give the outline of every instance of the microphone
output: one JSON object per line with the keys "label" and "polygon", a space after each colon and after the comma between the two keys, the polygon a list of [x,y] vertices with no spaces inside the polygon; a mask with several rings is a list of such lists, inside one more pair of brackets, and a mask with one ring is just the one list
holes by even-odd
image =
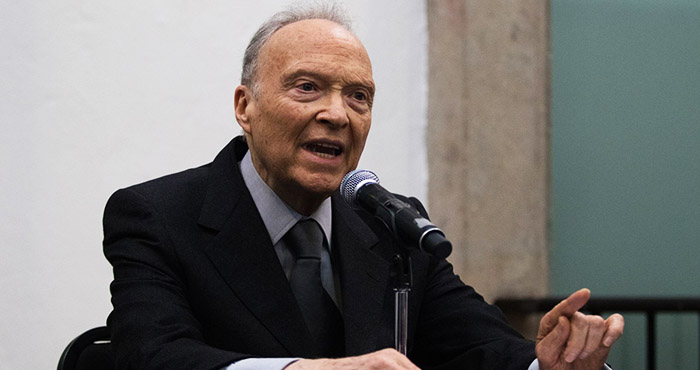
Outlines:
{"label": "microphone", "polygon": [[423,251],[440,258],[445,258],[449,256],[452,250],[452,245],[445,237],[444,233],[423,216],[409,204],[401,200],[379,185],[379,180],[376,174],[368,170],[353,170],[345,175],[340,186],[340,194],[350,206],[356,209],[363,209],[375,215],[392,233],[395,237],[419,248]]}

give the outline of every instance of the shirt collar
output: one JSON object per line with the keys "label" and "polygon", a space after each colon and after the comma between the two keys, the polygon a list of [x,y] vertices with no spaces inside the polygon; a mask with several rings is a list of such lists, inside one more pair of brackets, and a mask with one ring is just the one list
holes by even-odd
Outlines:
{"label": "shirt collar", "polygon": [[[248,151],[240,163],[240,168],[243,179],[263,220],[273,245],[274,245],[301,219],[307,218],[297,212],[277,196],[275,192],[264,182],[255,169],[252,162],[250,151]],[[326,198],[315,212],[309,217],[318,222],[323,231],[330,248],[330,242],[332,219],[331,202],[331,198]]]}

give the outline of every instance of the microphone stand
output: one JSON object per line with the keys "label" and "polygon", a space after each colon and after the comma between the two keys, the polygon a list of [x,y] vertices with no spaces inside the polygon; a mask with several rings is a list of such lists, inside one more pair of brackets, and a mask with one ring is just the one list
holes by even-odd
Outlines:
{"label": "microphone stand", "polygon": [[408,298],[412,285],[413,278],[410,256],[405,257],[400,254],[396,254],[393,258],[392,263],[392,270],[391,274],[393,282],[393,287],[395,294],[395,349],[404,355],[407,355],[408,321]]}
{"label": "microphone stand", "polygon": [[[386,226],[394,238],[400,241],[405,245],[411,245],[438,258],[446,258],[452,250],[452,245],[445,237],[444,233],[433,224],[415,208],[419,203],[414,199],[405,201],[380,186],[378,177],[373,172],[366,170],[353,170],[345,175],[340,185],[340,192],[345,201],[354,209],[363,209],[373,215]],[[409,251],[405,249],[393,257],[392,263],[391,276],[395,293],[395,345],[397,352],[407,355],[408,319],[408,298],[412,285],[413,278]]]}

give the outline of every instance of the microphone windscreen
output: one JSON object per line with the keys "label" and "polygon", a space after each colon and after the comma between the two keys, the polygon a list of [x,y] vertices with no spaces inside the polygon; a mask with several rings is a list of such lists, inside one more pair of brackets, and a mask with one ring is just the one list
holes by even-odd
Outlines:
{"label": "microphone windscreen", "polygon": [[347,204],[354,208],[359,209],[361,207],[357,198],[357,193],[360,188],[366,184],[370,183],[379,184],[379,178],[373,171],[357,169],[346,174],[343,179],[340,185],[340,193]]}

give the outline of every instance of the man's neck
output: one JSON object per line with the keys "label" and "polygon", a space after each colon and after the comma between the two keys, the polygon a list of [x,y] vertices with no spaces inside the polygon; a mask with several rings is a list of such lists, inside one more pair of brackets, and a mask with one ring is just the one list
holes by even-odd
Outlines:
{"label": "man's neck", "polygon": [[281,194],[273,189],[279,198],[281,199],[293,209],[300,214],[307,217],[313,214],[328,197],[328,196],[319,197],[307,196],[302,195],[303,191],[291,191],[286,194]]}
{"label": "man's neck", "polygon": [[243,179],[264,222],[273,243],[284,235],[288,229],[300,219],[304,217],[310,217],[315,219],[321,225],[328,240],[330,239],[332,220],[331,200],[327,197],[317,205],[314,210],[307,214],[298,211],[276,193],[264,182],[255,169],[250,158],[250,153],[246,153],[240,164],[240,168]]}

